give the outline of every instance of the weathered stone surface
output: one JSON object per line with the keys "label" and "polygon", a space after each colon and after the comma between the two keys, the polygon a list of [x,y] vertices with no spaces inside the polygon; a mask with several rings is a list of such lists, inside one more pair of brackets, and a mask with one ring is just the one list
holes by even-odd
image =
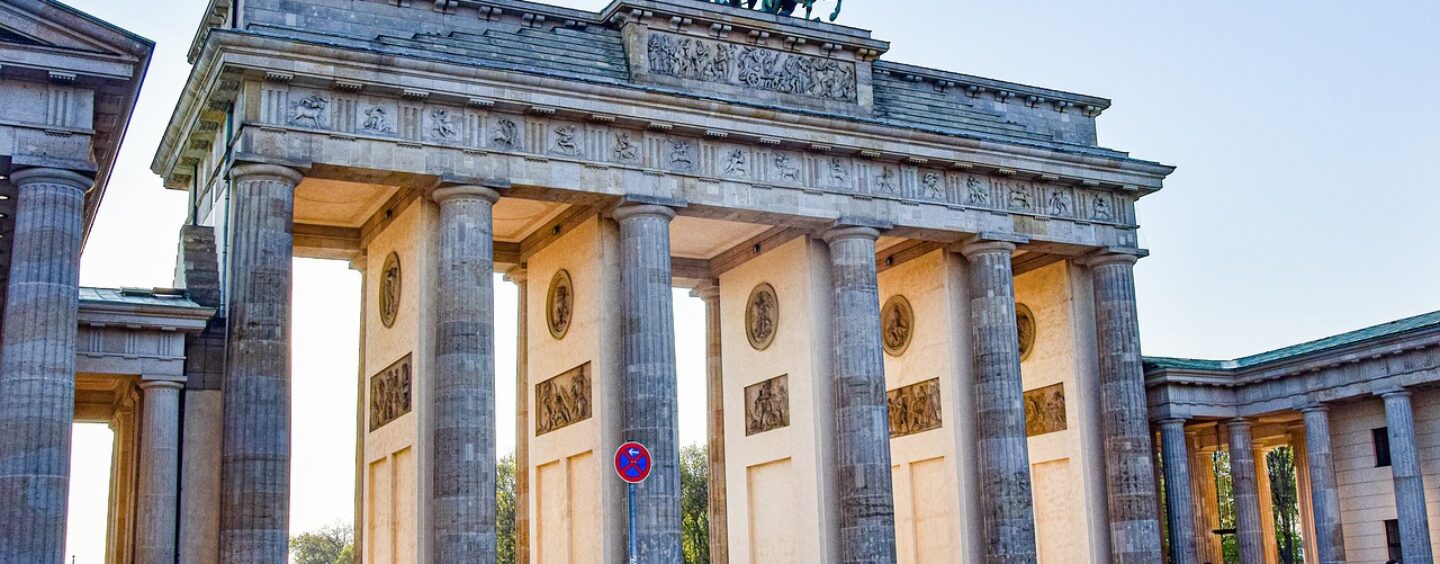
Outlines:
{"label": "weathered stone surface", "polygon": [[1199,564],[1193,540],[1195,536],[1195,507],[1191,489],[1191,479],[1189,469],[1190,461],[1186,443],[1187,439],[1183,420],[1167,420],[1159,423],[1162,440],[1162,454],[1165,472],[1165,489],[1170,539],[1170,563],[1175,564]]}
{"label": "weathered stone surface", "polygon": [[1229,455],[1235,512],[1236,532],[1242,562],[1262,562],[1264,551],[1256,461],[1254,457],[1251,423],[1243,419],[1235,419],[1226,423],[1226,429],[1229,434]]}
{"label": "weathered stone surface", "polygon": [[980,476],[980,500],[983,523],[982,551],[987,564],[1033,564],[1038,560],[1026,428],[1011,258],[1016,246],[1009,242],[982,241],[966,245],[961,251],[970,263],[969,273],[971,339],[975,378],[975,411],[978,442],[975,452]]}
{"label": "weathered stone surface", "polygon": [[704,300],[706,311],[707,403],[709,414],[707,421],[707,467],[709,475],[707,494],[710,557],[712,564],[729,564],[729,542],[724,419],[724,399],[720,296],[720,287],[713,283],[708,283],[695,289],[691,294]]}
{"label": "weathered stone surface", "polygon": [[272,165],[242,164],[231,170],[233,218],[229,257],[229,335],[224,386],[224,420],[221,460],[221,489],[220,562],[226,564],[284,562],[288,555],[290,463],[290,309],[292,274],[292,233],[294,190],[304,175],[293,169]]}
{"label": "weathered stone surface", "polygon": [[143,409],[139,461],[138,493],[136,507],[135,564],[172,564],[176,561],[179,477],[180,421],[180,396],[183,384],[175,381],[153,380],[141,382]]}
{"label": "weathered stone surface", "polygon": [[1158,564],[1162,561],[1160,524],[1157,512],[1158,506],[1137,315],[1133,269],[1137,256],[1129,254],[1112,253],[1099,255],[1089,260],[1094,295],[1106,469],[1112,560],[1118,564],[1141,563]]}
{"label": "weathered stone surface", "polygon": [[0,438],[0,563],[59,564],[63,559],[70,463],[70,438],[74,410],[79,258],[81,249],[85,192],[92,180],[74,172],[55,169],[29,169],[9,175],[19,191],[4,317],[4,333],[0,340]]}
{"label": "weathered stone surface", "polygon": [[1409,563],[1433,563],[1433,555],[1428,520],[1425,487],[1420,461],[1420,452],[1417,446],[1415,422],[1410,392],[1401,390],[1383,393],[1388,431],[1397,517],[1400,529],[1401,561]]}
{"label": "weathered stone surface", "polygon": [[641,442],[651,451],[653,462],[651,477],[636,487],[637,539],[638,554],[631,556],[646,564],[665,564],[682,561],[681,531],[677,386],[675,360],[669,224],[675,213],[668,207],[641,204],[622,206],[612,213],[620,228],[620,317],[617,321],[621,332],[622,350],[621,392],[623,411],[621,440]]}
{"label": "weathered stone surface", "polygon": [[496,482],[494,370],[493,205],[500,197],[492,189],[476,186],[454,186],[437,189],[432,196],[439,205],[438,271],[436,321],[436,367],[431,379],[429,434],[433,443],[431,451],[430,556],[435,562],[490,562],[496,558],[495,490]]}
{"label": "weathered stone surface", "polygon": [[1346,560],[1340,502],[1335,475],[1328,409],[1320,404],[1303,409],[1306,460],[1316,538],[1316,559],[1319,564],[1343,564]]}
{"label": "weathered stone surface", "polygon": [[515,540],[516,564],[530,564],[530,546],[531,530],[529,470],[530,466],[529,446],[530,402],[528,367],[528,271],[524,268],[514,268],[506,274],[506,279],[517,286],[516,368],[516,398],[515,505]]}
{"label": "weathered stone surface", "polygon": [[829,246],[831,264],[835,403],[836,433],[836,470],[838,477],[840,508],[840,562],[896,562],[893,489],[889,437],[889,423],[877,274],[875,256],[878,231],[868,227],[840,226],[825,232],[822,237]]}

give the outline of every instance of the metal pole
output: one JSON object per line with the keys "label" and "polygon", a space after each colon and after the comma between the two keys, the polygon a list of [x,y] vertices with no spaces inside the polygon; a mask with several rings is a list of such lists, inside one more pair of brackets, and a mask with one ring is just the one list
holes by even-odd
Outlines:
{"label": "metal pole", "polygon": [[635,500],[636,484],[628,483],[628,501],[629,551],[629,562],[632,564],[638,564],[638,545],[636,535],[636,513]]}

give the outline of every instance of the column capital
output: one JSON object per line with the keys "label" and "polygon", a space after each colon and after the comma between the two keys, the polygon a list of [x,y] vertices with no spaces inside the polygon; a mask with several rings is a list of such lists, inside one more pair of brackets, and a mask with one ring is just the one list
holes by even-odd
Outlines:
{"label": "column capital", "polygon": [[10,173],[9,178],[17,187],[32,183],[42,182],[65,185],[80,189],[87,192],[94,186],[94,179],[81,173],[66,169],[38,167],[25,169]]}
{"label": "column capital", "polygon": [[840,224],[827,229],[820,234],[821,239],[830,244],[840,241],[855,239],[866,239],[872,241],[878,240],[880,232],[877,228],[868,226],[858,225]]}
{"label": "column capital", "polygon": [[1409,397],[1413,394],[1408,389],[1404,388],[1390,388],[1392,389],[1376,390],[1374,393],[1384,399],[1388,399],[1394,397]]}
{"label": "column capital", "polygon": [[616,222],[623,222],[631,219],[643,217],[653,217],[662,219],[667,222],[671,221],[676,215],[675,209],[670,206],[644,203],[626,203],[614,209],[610,215]]}
{"label": "column capital", "polygon": [[138,385],[142,390],[147,391],[154,389],[174,389],[179,390],[184,388],[184,382],[172,380],[160,380],[142,379]]}
{"label": "column capital", "polygon": [[1161,426],[1171,426],[1180,425],[1183,430],[1184,425],[1189,421],[1182,418],[1167,418],[1156,421],[1156,423]]}
{"label": "column capital", "polygon": [[706,280],[697,285],[691,290],[690,295],[701,299],[708,303],[719,299],[720,295],[720,288],[717,281],[712,280]]}
{"label": "column capital", "polygon": [[1149,251],[1144,249],[1123,247],[1108,247],[1096,251],[1081,258],[1078,262],[1085,266],[1092,268],[1113,264],[1126,264],[1133,265],[1141,258],[1148,256]]}
{"label": "column capital", "polygon": [[524,266],[517,266],[505,272],[504,280],[515,284],[525,284],[528,280],[528,269]]}
{"label": "column capital", "polygon": [[1301,413],[1324,412],[1328,412],[1329,408],[1326,404],[1317,402],[1308,404],[1300,408]]}
{"label": "column capital", "polygon": [[486,200],[490,204],[496,203],[500,198],[500,194],[492,188],[478,185],[453,185],[435,188],[429,196],[436,202],[442,205],[455,198]]}
{"label": "column capital", "polygon": [[268,177],[287,181],[292,187],[297,186],[304,178],[304,173],[296,169],[281,165],[258,163],[244,163],[232,165],[229,174],[230,179],[237,181],[243,178],[258,177]]}
{"label": "column capital", "polygon": [[1241,417],[1237,417],[1223,421],[1226,428],[1242,427],[1247,429],[1252,426],[1252,422],[1245,418]]}

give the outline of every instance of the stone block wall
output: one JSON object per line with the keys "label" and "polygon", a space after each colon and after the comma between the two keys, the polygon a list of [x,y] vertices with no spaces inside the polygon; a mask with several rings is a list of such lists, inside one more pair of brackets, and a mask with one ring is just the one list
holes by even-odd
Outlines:
{"label": "stone block wall", "polygon": [[[1360,401],[1332,406],[1330,413],[1333,456],[1339,493],[1347,561],[1353,564],[1383,564],[1387,559],[1384,521],[1394,519],[1397,515],[1391,471],[1389,467],[1377,467],[1372,430],[1387,427],[1383,403],[1378,397]],[[1416,390],[1412,398],[1420,460],[1425,479],[1432,544],[1440,548],[1440,493],[1440,392],[1433,390]]]}

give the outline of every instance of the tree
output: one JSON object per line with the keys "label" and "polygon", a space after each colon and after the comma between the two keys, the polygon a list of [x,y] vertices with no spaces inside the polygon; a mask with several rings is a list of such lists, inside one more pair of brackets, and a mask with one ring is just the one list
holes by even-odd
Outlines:
{"label": "tree", "polygon": [[1270,452],[1266,458],[1266,466],[1271,478],[1271,498],[1276,529],[1276,535],[1279,552],[1279,561],[1285,564],[1296,564],[1304,561],[1302,535],[1299,527],[1298,506],[1298,492],[1294,462],[1294,450],[1289,447],[1281,447]]}
{"label": "tree", "polygon": [[682,449],[680,462],[681,478],[682,543],[685,564],[707,564],[710,560],[708,537],[708,461],[707,448],[699,444],[693,444]]}
{"label": "tree", "polygon": [[[1218,450],[1212,458],[1217,494],[1220,528],[1232,530],[1236,529],[1236,517],[1230,466],[1229,452],[1224,450]],[[1238,540],[1236,534],[1227,534],[1222,537],[1222,560],[1227,564],[1240,562]]]}
{"label": "tree", "polygon": [[333,526],[324,527],[319,530],[300,534],[290,539],[290,550],[296,564],[354,564],[353,526],[349,524],[338,524]]}
{"label": "tree", "polygon": [[515,532],[516,510],[515,498],[516,492],[516,474],[515,457],[513,453],[500,459],[497,464],[496,481],[496,502],[497,564],[514,564],[516,560],[516,539]]}

